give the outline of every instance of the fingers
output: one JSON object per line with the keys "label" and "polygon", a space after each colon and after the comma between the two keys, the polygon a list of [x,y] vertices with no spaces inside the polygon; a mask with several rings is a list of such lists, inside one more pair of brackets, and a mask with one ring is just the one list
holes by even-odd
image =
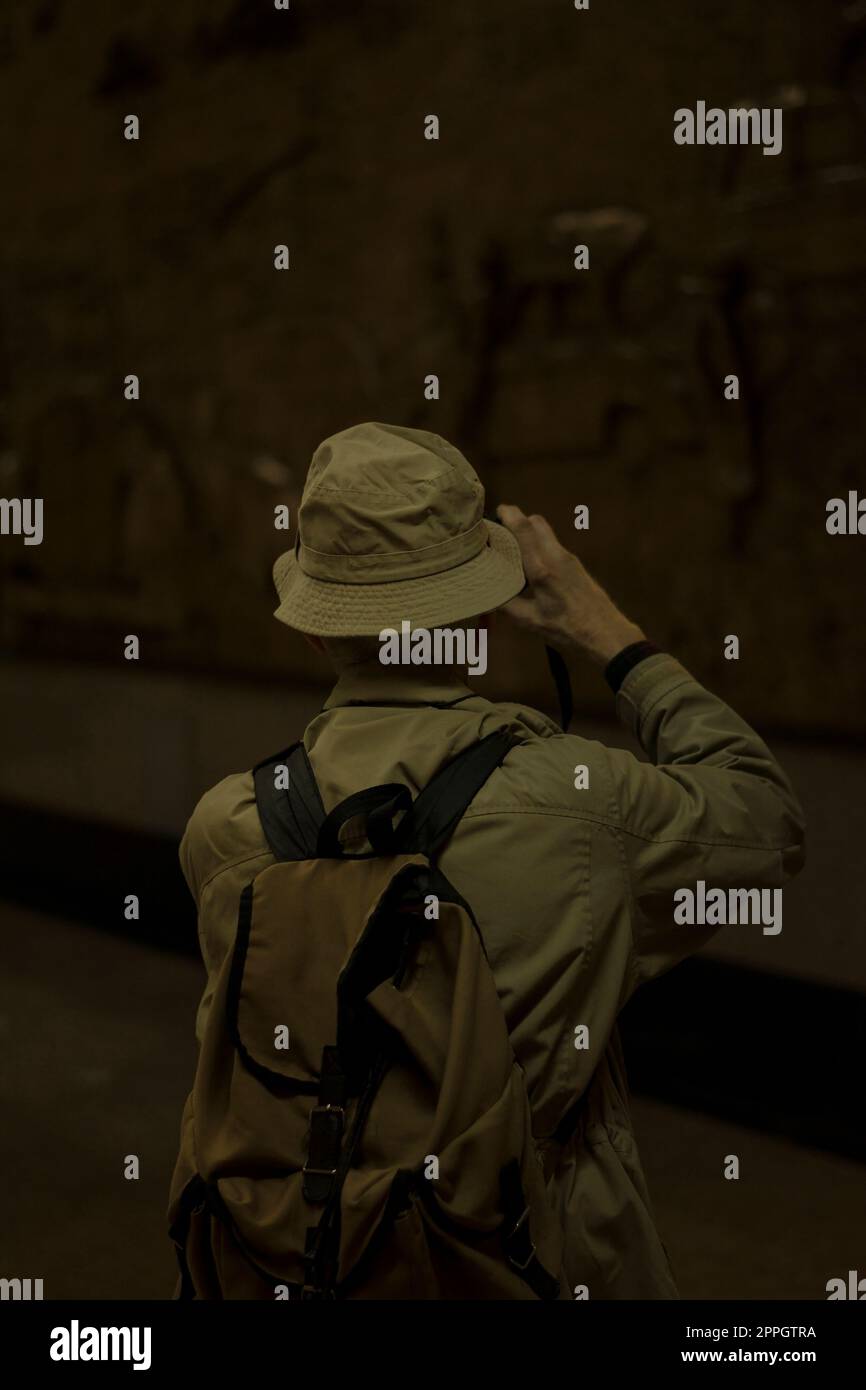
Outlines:
{"label": "fingers", "polygon": [[496,509],[496,514],[501,523],[516,536],[521,532],[528,533],[529,528],[529,518],[516,506],[509,504],[501,504]]}
{"label": "fingers", "polygon": [[520,540],[524,539],[531,544],[532,539],[546,543],[551,542],[558,545],[559,542],[555,532],[546,518],[538,514],[527,516],[516,506],[509,504],[501,504],[496,510],[499,520]]}
{"label": "fingers", "polygon": [[538,543],[542,533],[538,527],[539,520],[547,524],[543,517],[534,516],[530,517],[521,512],[520,507],[515,507],[504,501],[501,506],[496,507],[496,513],[506,530],[511,532],[522,551],[538,549]]}
{"label": "fingers", "polygon": [[517,540],[520,550],[524,571],[529,582],[531,582],[535,551],[534,532],[528,517],[517,507],[509,504],[502,504],[496,508],[497,517],[502,524]]}
{"label": "fingers", "polygon": [[555,573],[566,557],[573,558],[560,543],[551,525],[543,516],[536,514],[527,516],[518,508],[509,504],[504,504],[496,510],[500,520],[512,533],[519,544],[525,573],[528,581],[534,585],[544,581],[551,573]]}
{"label": "fingers", "polygon": [[559,548],[561,543],[552,527],[545,517],[536,513],[527,519],[534,528],[536,536],[543,546],[547,548],[551,546]]}

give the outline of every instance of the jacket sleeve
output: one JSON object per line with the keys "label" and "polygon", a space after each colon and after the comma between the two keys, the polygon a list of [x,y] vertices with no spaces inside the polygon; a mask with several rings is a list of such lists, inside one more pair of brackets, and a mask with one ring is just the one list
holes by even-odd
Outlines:
{"label": "jacket sleeve", "polygon": [[[621,833],[633,928],[634,985],[659,974],[705,943],[719,929],[713,925],[682,925],[674,921],[675,892],[704,880],[707,888],[780,888],[804,863],[804,817],[789,782],[764,742],[731,708],[704,688],[673,658],[661,652],[644,660],[628,674],[617,695],[617,713],[640,743],[651,762],[645,764],[627,752],[610,750],[612,811]],[[736,930],[761,930],[747,925]]]}

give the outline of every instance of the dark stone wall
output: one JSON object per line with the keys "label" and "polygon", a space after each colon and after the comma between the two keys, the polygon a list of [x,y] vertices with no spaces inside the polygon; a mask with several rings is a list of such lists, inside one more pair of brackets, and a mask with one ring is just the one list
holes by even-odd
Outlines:
{"label": "dark stone wall", "polygon": [[[272,528],[274,503],[296,504],[310,454],[320,438],[367,417],[431,428],[451,438],[476,462],[492,497],[542,511],[568,536],[575,503],[591,505],[591,531],[576,537],[585,560],[648,632],[764,726],[851,734],[860,729],[866,685],[861,612],[866,538],[826,535],[826,499],[866,485],[863,442],[866,419],[866,5],[825,0],[674,0],[601,4],[578,14],[567,0],[474,0],[418,6],[403,0],[294,0],[285,15],[268,0],[7,1],[0,17],[2,276],[0,283],[0,492],[46,498],[45,543],[0,540],[0,636],[11,653],[118,663],[124,633],[139,632],[150,667],[310,678],[303,646],[271,620],[270,562],[287,541]],[[673,143],[673,110],[697,102],[784,108],[784,151],[773,159],[755,148],[680,148]],[[523,639],[503,638],[492,681],[547,702],[544,663]],[[123,401],[126,373],[141,375],[142,400]],[[724,635],[740,635],[741,661],[722,660]],[[574,243],[590,245],[591,270],[573,270]],[[291,271],[273,270],[273,246],[290,245]],[[140,115],[141,140],[123,140],[122,118]],[[442,399],[424,402],[423,378],[438,373]],[[441,118],[439,143],[422,139],[426,113]],[[722,399],[727,372],[740,375],[741,400]],[[605,699],[589,681],[581,703]]]}

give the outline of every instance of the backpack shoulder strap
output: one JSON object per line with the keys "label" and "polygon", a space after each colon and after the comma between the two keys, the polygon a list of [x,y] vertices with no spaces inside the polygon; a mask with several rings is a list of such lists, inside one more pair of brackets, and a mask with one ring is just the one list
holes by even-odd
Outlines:
{"label": "backpack shoulder strap", "polygon": [[[253,770],[256,803],[263,830],[269,846],[278,860],[299,860],[315,857],[319,829],[325,818],[325,812],[314,774],[302,742],[298,743],[262,761]],[[278,767],[288,768],[288,788],[275,786],[275,774]]]}
{"label": "backpack shoulder strap", "polygon": [[[393,843],[389,836],[373,834],[374,851],[422,853],[431,858],[443,847],[481,787],[503,759],[515,740],[506,731],[496,731],[463,751],[436,774],[408,808],[409,790],[396,784],[368,789],[349,798],[327,815],[302,741],[260,762],[253,770],[257,808],[268,845],[278,860],[301,860],[340,852],[329,844],[340,824],[349,816],[368,811],[373,819],[381,819],[381,812],[386,810],[388,827],[395,810],[407,809]],[[288,768],[288,788],[275,786],[276,768]]]}
{"label": "backpack shoulder strap", "polygon": [[476,742],[441,769],[420,792],[398,828],[399,841],[404,852],[420,852],[431,858],[441,850],[478,792],[515,742],[512,735],[503,730],[499,730]]}

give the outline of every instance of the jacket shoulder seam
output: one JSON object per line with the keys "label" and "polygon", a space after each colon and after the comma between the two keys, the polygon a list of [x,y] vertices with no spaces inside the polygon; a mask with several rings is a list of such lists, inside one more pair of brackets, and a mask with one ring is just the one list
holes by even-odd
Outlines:
{"label": "jacket shoulder seam", "polygon": [[199,892],[200,897],[211,883],[225,872],[257,859],[273,857],[268,849],[263,849],[236,859],[228,860],[221,864],[202,882]]}
{"label": "jacket shoulder seam", "polygon": [[691,838],[680,836],[669,837],[645,835],[628,827],[621,822],[608,819],[571,808],[559,807],[541,807],[509,806],[505,805],[481,810],[468,810],[462,819],[465,820],[500,814],[552,815],[596,824],[615,832],[623,833],[652,844],[688,844],[723,848],[761,850],[774,853],[797,847],[789,842],[784,844]]}

